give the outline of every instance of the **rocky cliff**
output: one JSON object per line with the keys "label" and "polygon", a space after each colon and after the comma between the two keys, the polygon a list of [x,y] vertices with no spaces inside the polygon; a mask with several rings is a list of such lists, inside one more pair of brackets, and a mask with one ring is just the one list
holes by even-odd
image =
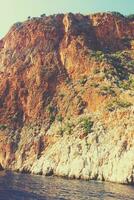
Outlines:
{"label": "rocky cliff", "polygon": [[128,18],[118,13],[100,13],[84,16],[80,14],[69,14],[64,15],[62,14],[50,16],[43,15],[38,18],[32,18],[22,23],[18,23],[14,24],[8,33],[0,42],[0,167],[17,171],[48,175],[52,174],[74,178],[103,180],[124,183],[134,183],[134,78],[134,20]]}

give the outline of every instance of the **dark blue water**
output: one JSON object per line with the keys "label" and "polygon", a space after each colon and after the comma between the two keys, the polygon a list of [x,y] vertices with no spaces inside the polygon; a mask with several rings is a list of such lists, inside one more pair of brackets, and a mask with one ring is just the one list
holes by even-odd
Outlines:
{"label": "dark blue water", "polygon": [[89,200],[134,200],[134,187],[132,186],[119,185],[119,184],[104,183],[92,181],[89,182],[77,180],[68,180],[60,178],[54,177],[35,176],[26,174],[17,174],[12,173],[0,172],[0,200]]}

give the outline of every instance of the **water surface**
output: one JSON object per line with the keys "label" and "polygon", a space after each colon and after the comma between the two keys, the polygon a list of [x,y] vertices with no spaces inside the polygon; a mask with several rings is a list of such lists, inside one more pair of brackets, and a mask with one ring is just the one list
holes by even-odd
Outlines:
{"label": "water surface", "polygon": [[134,200],[134,186],[128,186],[117,184],[97,182],[95,181],[90,181],[70,180],[55,177],[51,177],[37,176],[25,174],[21,174],[6,172],[0,172],[0,200],[89,200]]}

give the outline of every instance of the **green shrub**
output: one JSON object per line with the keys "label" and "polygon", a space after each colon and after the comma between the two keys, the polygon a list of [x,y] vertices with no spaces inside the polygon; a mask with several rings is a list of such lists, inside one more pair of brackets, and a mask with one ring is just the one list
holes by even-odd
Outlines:
{"label": "green shrub", "polygon": [[46,14],[41,14],[40,16],[41,18],[46,17]]}
{"label": "green shrub", "polygon": [[89,85],[92,87],[97,88],[99,85],[100,84],[94,82]]}
{"label": "green shrub", "polygon": [[104,68],[104,73],[106,78],[109,79],[109,78],[112,79],[110,78],[117,75],[116,71],[114,67],[106,67],[108,68]]}
{"label": "green shrub", "polygon": [[123,81],[118,82],[118,87],[123,88],[121,89],[127,90],[134,89],[134,80],[130,75],[129,80]]}
{"label": "green shrub", "polygon": [[106,105],[106,110],[110,112],[114,111],[116,108],[116,104],[115,106],[114,102],[111,102]]}
{"label": "green shrub", "polygon": [[52,106],[48,106],[47,110],[48,110],[49,113],[52,113],[54,111],[54,107]]}
{"label": "green shrub", "polygon": [[117,103],[119,107],[126,108],[130,107],[132,104],[132,103],[125,101],[118,101]]}
{"label": "green shrub", "polygon": [[7,129],[7,125],[3,124],[0,124],[0,130],[3,130]]}
{"label": "green shrub", "polygon": [[55,116],[51,114],[50,117],[50,123],[52,124],[55,120]]}
{"label": "green shrub", "polygon": [[86,90],[83,88],[82,88],[80,92],[82,94],[84,94]]}
{"label": "green shrub", "polygon": [[67,83],[65,84],[70,84],[70,79],[67,77],[65,81]]}
{"label": "green shrub", "polygon": [[119,108],[127,108],[131,106],[132,104],[132,103],[125,101],[121,100],[117,100],[117,99],[107,104],[106,109],[106,110],[111,112]]}
{"label": "green shrub", "polygon": [[92,132],[93,122],[91,119],[92,118],[85,118],[87,117],[83,118],[80,120],[81,125],[84,130],[84,133],[87,134]]}
{"label": "green shrub", "polygon": [[64,93],[60,93],[59,96],[60,98],[64,98],[65,96],[65,94]]}
{"label": "green shrub", "polygon": [[65,128],[66,129],[64,129],[67,134],[70,135],[71,134],[73,130],[74,124],[69,121],[67,123],[66,121]]}
{"label": "green shrub", "polygon": [[126,46],[130,45],[131,38],[127,37],[123,37],[121,40],[122,43]]}
{"label": "green shrub", "polygon": [[131,72],[133,72],[134,68],[134,60],[129,60],[131,61],[127,62],[128,69],[133,71]]}
{"label": "green shrub", "polygon": [[104,53],[101,51],[93,51],[93,53],[92,51],[90,55],[95,58],[95,60],[100,62],[105,61],[106,58]]}
{"label": "green shrub", "polygon": [[59,127],[58,131],[58,135],[63,136],[64,132],[64,129],[61,127]]}
{"label": "green shrub", "polygon": [[58,115],[57,117],[57,121],[62,122],[63,120],[63,119],[62,115]]}
{"label": "green shrub", "polygon": [[95,68],[93,71],[94,74],[96,74],[100,73],[100,69],[99,68]]}
{"label": "green shrub", "polygon": [[125,18],[123,17],[125,16],[120,13],[116,11],[112,11],[114,12],[109,12],[112,14],[117,17],[121,18]]}
{"label": "green shrub", "polygon": [[131,14],[127,16],[128,19],[133,21],[134,19],[134,14]]}
{"label": "green shrub", "polygon": [[119,66],[121,64],[122,54],[121,52],[117,52],[113,54],[109,54],[107,55],[108,61],[108,62],[114,66],[114,67],[118,65]]}
{"label": "green shrub", "polygon": [[130,85],[129,82],[125,81],[121,81],[123,82],[119,82],[118,86],[123,89],[125,90],[129,90],[130,89]]}
{"label": "green shrub", "polygon": [[84,109],[85,109],[86,105],[86,102],[80,97],[82,96],[77,96],[77,104],[78,114],[82,114]]}
{"label": "green shrub", "polygon": [[18,29],[22,26],[22,22],[17,22],[12,26]]}
{"label": "green shrub", "polygon": [[87,82],[87,77],[85,76],[83,76],[79,81],[80,84],[83,85]]}
{"label": "green shrub", "polygon": [[114,90],[109,86],[102,86],[100,89],[99,95],[100,94],[104,96],[107,95],[116,96],[116,94]]}
{"label": "green shrub", "polygon": [[106,55],[108,64],[112,65],[114,69],[115,75],[121,80],[128,79],[129,73],[128,75],[129,70],[128,72],[128,66],[127,68],[128,63],[130,60],[129,56],[126,53],[122,52],[117,52],[113,54],[108,54]]}
{"label": "green shrub", "polygon": [[131,78],[129,78],[129,83],[131,88],[134,89],[134,78],[129,77]]}

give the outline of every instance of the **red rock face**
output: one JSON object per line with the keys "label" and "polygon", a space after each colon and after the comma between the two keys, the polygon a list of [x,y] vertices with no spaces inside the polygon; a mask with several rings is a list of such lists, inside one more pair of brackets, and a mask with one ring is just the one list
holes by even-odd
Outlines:
{"label": "red rock face", "polygon": [[115,52],[115,50],[124,49],[125,47],[123,43],[123,38],[133,38],[134,34],[134,24],[130,22],[124,17],[123,16],[119,18],[118,16],[115,16],[111,14],[101,13],[103,14],[97,15],[99,14],[92,15],[91,18],[97,37],[100,42],[100,45],[105,48],[106,48],[112,47]]}
{"label": "red rock face", "polygon": [[[22,23],[16,23],[7,34],[0,42],[0,168],[6,168],[20,171],[44,174],[49,175],[53,173],[57,175],[88,179],[94,179],[112,181],[125,183],[132,182],[133,172],[133,133],[134,77],[134,21],[116,13],[100,13],[87,16],[71,13],[31,19]],[[98,148],[99,154],[95,153]],[[126,158],[131,161],[126,162]],[[87,166],[87,157],[89,161]]]}
{"label": "red rock face", "polygon": [[[84,16],[79,14],[75,15],[71,14],[38,18],[29,20],[23,23],[18,23],[13,26],[9,32],[0,42],[0,124],[8,124],[15,128],[21,126],[28,121],[43,120],[48,120],[49,115],[48,106],[53,107],[54,116],[61,112],[64,117],[69,111],[70,115],[74,115],[78,113],[76,103],[72,103],[77,101],[77,94],[80,87],[72,85],[85,75],[90,77],[92,70],[98,67],[103,69],[104,65],[102,62],[98,63],[90,57],[90,52],[94,50],[110,50],[108,51],[132,49],[123,42],[124,37],[133,39],[134,35],[134,23],[129,21],[124,17],[118,17],[109,13],[104,13],[102,14],[96,14],[88,16]],[[108,98],[96,96],[96,90],[90,88],[80,97],[90,111],[99,109],[101,102],[105,101]],[[67,96],[62,98],[61,96],[62,90]],[[68,105],[70,95],[72,95],[70,105]],[[93,101],[94,94],[96,101]]]}

